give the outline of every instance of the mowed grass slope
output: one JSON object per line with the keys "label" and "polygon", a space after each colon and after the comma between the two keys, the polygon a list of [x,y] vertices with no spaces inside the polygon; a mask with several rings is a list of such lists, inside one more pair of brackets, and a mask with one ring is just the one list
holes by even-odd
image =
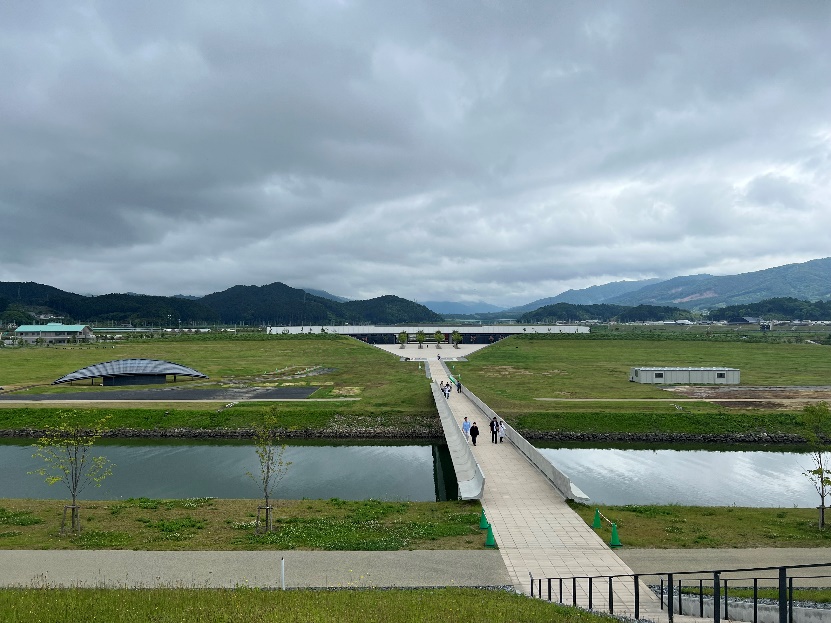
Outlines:
{"label": "mowed grass slope", "polygon": [[654,386],[628,382],[629,367],[641,365],[659,366],[734,367],[741,369],[742,385],[778,386],[831,385],[831,348],[808,344],[759,343],[655,340],[596,340],[571,337],[538,339],[515,336],[472,354],[469,361],[453,364],[463,383],[492,408],[520,430],[607,433],[673,432],[695,434],[717,434],[755,432],[803,434],[806,428],[799,409],[780,411],[716,405],[705,401],[683,403],[680,410],[674,405],[681,397]]}
{"label": "mowed grass slope", "polygon": [[314,590],[264,591],[243,588],[223,590],[170,588],[149,590],[61,589],[47,590],[33,588],[0,590],[0,618],[6,623],[48,623],[74,621],[136,623],[179,623],[186,621],[213,623],[244,622],[248,623],[329,621],[367,623],[467,623],[494,622],[613,623],[616,619],[503,591],[455,588],[408,590],[348,590],[336,591]]}
{"label": "mowed grass slope", "polygon": [[[193,368],[209,376],[210,382],[179,380],[175,388],[313,386],[320,387],[311,397],[332,399],[336,402],[280,402],[278,424],[289,429],[323,429],[347,426],[374,427],[405,425],[408,429],[437,426],[438,420],[427,380],[415,362],[403,363],[388,353],[354,339],[335,336],[264,336],[258,340],[181,338],[127,341],[112,348],[93,347],[0,349],[0,387],[38,385],[28,390],[31,394],[55,391],[49,384],[65,374],[93,364],[116,359],[143,358],[167,360]],[[218,403],[136,403],[90,405],[90,419],[100,418],[105,413],[111,416],[108,426],[134,428],[179,427],[204,428],[248,428],[262,419],[263,403],[240,404],[228,409]],[[52,421],[57,409],[36,403],[25,408],[0,401],[0,428],[36,427]],[[110,388],[73,385],[68,391],[93,391],[107,393]],[[326,369],[325,373],[297,378],[289,378],[308,368]],[[171,401],[177,397],[176,392],[170,391]]]}

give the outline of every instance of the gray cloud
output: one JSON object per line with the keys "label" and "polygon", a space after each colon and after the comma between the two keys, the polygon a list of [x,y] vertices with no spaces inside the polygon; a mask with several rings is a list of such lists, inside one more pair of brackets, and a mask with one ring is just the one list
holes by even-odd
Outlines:
{"label": "gray cloud", "polygon": [[0,238],[0,280],[34,280],[81,292],[209,293],[236,284],[286,283],[361,298],[391,293],[417,300],[464,299],[516,305],[572,288],[621,279],[708,272],[722,274],[826,256],[831,180],[831,51],[827,44],[831,7],[826,3],[636,3],[467,2],[441,3],[372,2],[100,3],[91,1],[6,3],[0,7]]}

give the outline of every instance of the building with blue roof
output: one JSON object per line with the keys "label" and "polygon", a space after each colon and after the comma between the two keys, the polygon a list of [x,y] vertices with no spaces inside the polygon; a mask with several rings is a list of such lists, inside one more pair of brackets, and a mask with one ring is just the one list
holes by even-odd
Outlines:
{"label": "building with blue roof", "polygon": [[42,325],[21,325],[14,330],[14,340],[21,340],[29,344],[64,344],[76,342],[86,342],[95,341],[94,331],[87,325],[68,325],[60,323],[50,323]]}

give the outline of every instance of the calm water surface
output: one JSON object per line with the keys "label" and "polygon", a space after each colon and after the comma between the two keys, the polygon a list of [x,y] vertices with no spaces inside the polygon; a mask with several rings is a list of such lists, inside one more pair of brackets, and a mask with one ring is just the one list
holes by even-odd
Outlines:
{"label": "calm water surface", "polygon": [[615,505],[634,504],[671,504],[713,506],[786,507],[816,507],[819,503],[819,497],[810,482],[802,473],[813,466],[808,453],[755,451],[581,449],[572,448],[539,448],[542,453],[596,503]]}
{"label": "calm water surface", "polygon": [[[446,447],[441,445],[376,445],[348,444],[328,445],[288,444],[283,458],[293,464],[275,492],[275,497],[286,499],[325,498],[430,501],[443,498],[446,488],[454,495],[455,477]],[[245,443],[157,441],[147,442],[100,440],[93,449],[93,456],[105,456],[116,464],[112,475],[103,482],[101,487],[90,487],[81,495],[85,499],[114,499],[134,497],[146,497],[167,499],[197,497],[238,498],[258,498],[263,494],[246,472],[259,473],[259,463],[253,446]],[[63,484],[47,485],[40,476],[26,474],[44,463],[32,457],[31,441],[3,440],[0,444],[0,498],[63,499],[68,493]]]}

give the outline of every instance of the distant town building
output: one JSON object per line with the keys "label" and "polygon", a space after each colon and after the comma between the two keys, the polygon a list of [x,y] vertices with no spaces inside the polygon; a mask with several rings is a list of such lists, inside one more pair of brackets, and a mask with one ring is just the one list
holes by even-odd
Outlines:
{"label": "distant town building", "polygon": [[60,323],[50,323],[42,325],[21,325],[14,330],[14,338],[30,344],[65,344],[80,341],[86,342],[95,340],[94,331],[87,325],[67,325]]}
{"label": "distant town building", "polygon": [[699,385],[710,384],[740,384],[740,370],[735,368],[717,367],[631,367],[628,381],[647,384]]}

